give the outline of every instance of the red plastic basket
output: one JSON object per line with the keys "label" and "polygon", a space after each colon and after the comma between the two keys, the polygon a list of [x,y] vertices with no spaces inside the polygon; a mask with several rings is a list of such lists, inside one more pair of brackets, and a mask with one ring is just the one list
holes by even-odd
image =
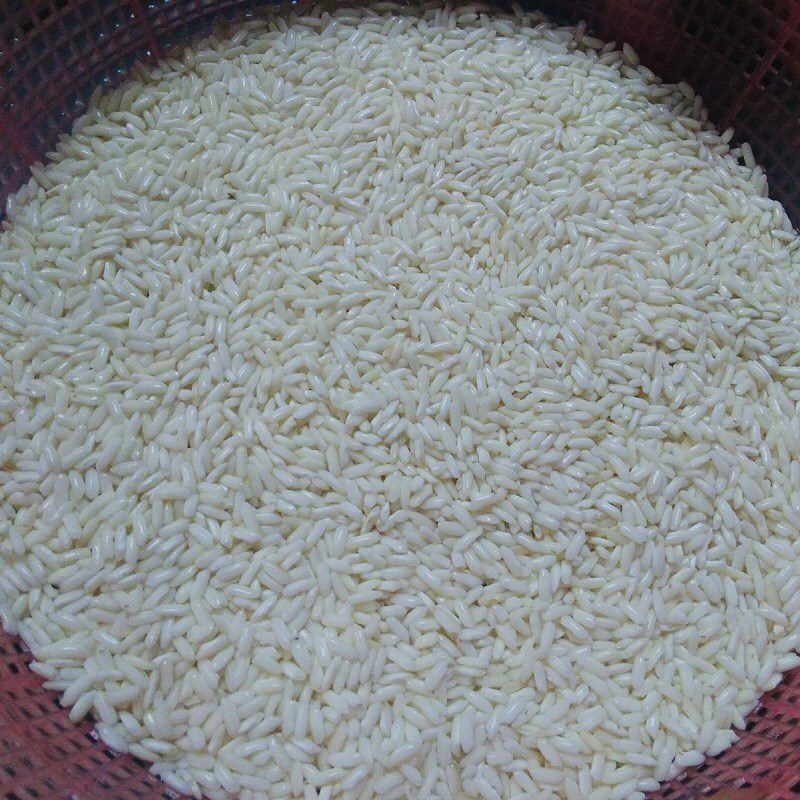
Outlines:
{"label": "red plastic basket", "polygon": [[[772,196],[782,201],[795,225],[800,227],[800,0],[534,0],[534,4],[556,19],[575,22],[582,19],[604,39],[632,43],[645,64],[667,80],[685,80],[704,96],[712,118],[721,129],[734,124],[739,141],[748,141],[769,178]],[[0,204],[27,179],[30,165],[44,156],[83,108],[96,86],[116,83],[137,59],[159,57],[173,44],[209,27],[214,17],[245,12],[254,4],[245,0],[0,0]],[[177,796],[149,774],[146,763],[113,753],[93,734],[91,723],[74,726],[54,695],[43,690],[40,678],[28,669],[29,657],[20,642],[0,631],[0,800],[149,800]],[[788,674],[749,717],[740,741],[728,751],[683,774],[652,796],[666,800],[697,798],[724,787],[756,786],[767,800],[800,798],[800,670]]]}

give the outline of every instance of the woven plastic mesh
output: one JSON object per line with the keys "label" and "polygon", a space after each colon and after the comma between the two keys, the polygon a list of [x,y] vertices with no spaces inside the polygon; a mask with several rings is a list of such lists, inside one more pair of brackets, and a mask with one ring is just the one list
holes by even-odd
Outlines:
{"label": "woven plastic mesh", "polygon": [[[631,42],[647,65],[667,80],[686,80],[705,98],[713,120],[722,128],[734,124],[738,140],[750,142],[758,161],[767,168],[772,195],[783,202],[796,226],[800,226],[800,0],[541,0],[534,4],[558,20],[587,22],[591,29],[607,40]],[[208,27],[213,17],[245,12],[254,4],[245,0],[0,0],[0,204],[27,179],[30,164],[42,158],[85,106],[94,88],[119,81],[136,59],[159,57],[172,45]],[[54,695],[43,690],[40,678],[26,667],[30,657],[18,641],[0,631],[0,800],[149,800],[177,796],[149,774],[144,762],[112,752],[92,734],[91,722],[73,726]],[[756,787],[767,800],[800,798],[800,671],[794,671],[751,713],[740,741],[726,752],[685,773],[653,795],[653,799],[691,800],[725,787]]]}

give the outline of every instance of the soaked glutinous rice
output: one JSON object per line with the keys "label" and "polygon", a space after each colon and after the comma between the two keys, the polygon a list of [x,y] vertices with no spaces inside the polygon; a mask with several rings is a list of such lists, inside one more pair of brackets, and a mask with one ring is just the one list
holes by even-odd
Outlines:
{"label": "soaked glutinous rice", "polygon": [[92,713],[105,743],[146,760],[175,788],[214,799],[624,800],[729,747],[759,696],[800,660],[792,652],[800,641],[800,247],[782,207],[767,198],[763,171],[707,124],[701,101],[687,85],[665,85],[625,52],[533,14],[383,4],[370,9],[275,11],[205,39],[100,98],[11,204],[0,240],[0,611],[5,629],[22,634],[40,672],[77,719]]}

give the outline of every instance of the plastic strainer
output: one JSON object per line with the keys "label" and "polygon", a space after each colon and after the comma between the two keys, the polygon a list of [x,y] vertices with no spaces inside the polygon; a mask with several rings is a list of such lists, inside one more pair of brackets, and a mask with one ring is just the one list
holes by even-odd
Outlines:
{"label": "plastic strainer", "polygon": [[[772,196],[782,201],[796,226],[800,226],[800,0],[534,0],[534,4],[556,19],[571,22],[584,20],[601,39],[631,42],[646,65],[667,80],[685,80],[704,96],[712,117],[721,129],[734,124],[738,140],[750,142],[758,162],[767,168]],[[136,60],[160,56],[172,45],[208,27],[214,17],[248,12],[254,4],[245,0],[0,0],[0,204],[27,179],[30,164],[43,157],[83,108],[95,87],[116,83]],[[114,753],[93,735],[91,722],[76,726],[27,665],[30,658],[19,641],[0,631],[0,800],[148,800],[177,797],[149,773],[146,763]],[[653,799],[685,800],[701,797],[723,787],[757,786],[768,800],[800,798],[800,670],[788,674],[749,717],[740,741],[722,754],[685,773],[653,795]]]}

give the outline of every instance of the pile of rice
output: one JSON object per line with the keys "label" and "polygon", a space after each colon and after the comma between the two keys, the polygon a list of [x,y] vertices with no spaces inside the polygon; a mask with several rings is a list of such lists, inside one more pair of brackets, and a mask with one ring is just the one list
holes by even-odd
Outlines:
{"label": "pile of rice", "polygon": [[172,787],[209,798],[631,800],[731,744],[758,696],[800,661],[792,652],[800,642],[800,245],[781,206],[765,197],[766,182],[751,153],[710,128],[691,88],[661,84],[634,56],[531,13],[493,14],[474,6],[450,10],[382,4],[370,10],[300,9],[253,19],[199,43],[100,98],[11,204],[0,240],[0,603],[3,626],[25,638],[40,672],[77,719],[91,712],[106,744],[148,760]]}

